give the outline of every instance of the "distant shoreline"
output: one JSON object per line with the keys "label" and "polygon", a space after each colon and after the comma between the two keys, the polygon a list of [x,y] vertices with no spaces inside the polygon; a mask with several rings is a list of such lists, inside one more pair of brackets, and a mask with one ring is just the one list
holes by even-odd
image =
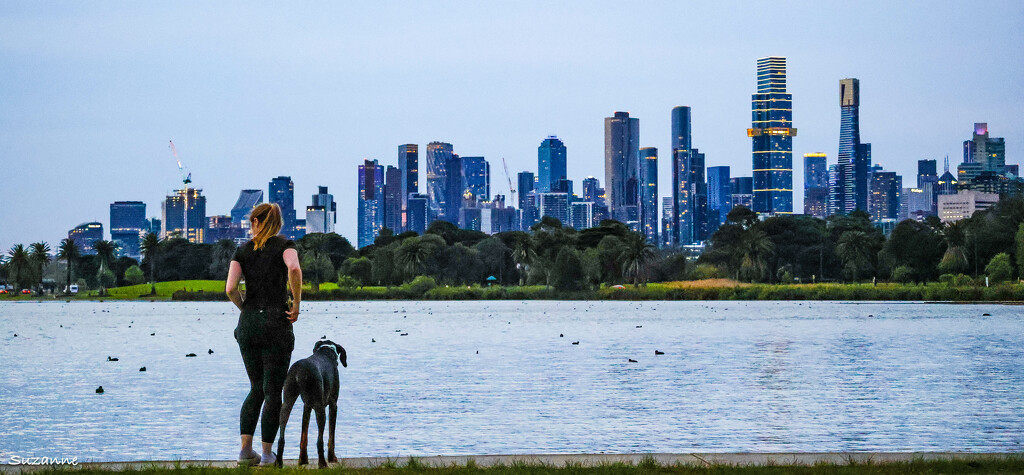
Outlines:
{"label": "distant shoreline", "polygon": [[[914,284],[879,283],[847,284],[826,283],[810,284],[751,284],[722,279],[653,283],[636,287],[630,285],[606,287],[595,290],[563,291],[544,286],[438,286],[420,287],[407,285],[391,287],[339,287],[335,284],[322,284],[320,291],[303,290],[303,301],[358,301],[381,300],[424,301],[484,300],[659,301],[861,301],[888,302],[1024,304],[1024,283],[1005,283],[989,287],[968,285],[956,286],[944,283]],[[109,289],[106,297],[100,297],[92,293],[69,296],[58,295],[45,297],[25,296],[0,298],[0,302],[32,301],[37,302],[112,301],[227,301],[222,281],[175,281],[157,283],[157,295],[151,295],[149,284]]]}

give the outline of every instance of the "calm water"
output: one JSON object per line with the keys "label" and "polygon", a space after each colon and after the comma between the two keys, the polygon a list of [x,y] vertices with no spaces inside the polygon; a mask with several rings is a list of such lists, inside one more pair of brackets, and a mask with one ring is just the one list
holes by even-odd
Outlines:
{"label": "calm water", "polygon": [[[1024,445],[1024,306],[798,302],[532,302],[361,302],[307,303],[297,325],[294,360],[308,356],[316,339],[325,334],[347,348],[350,368],[341,368],[338,456],[376,456],[497,453],[812,451],[937,451],[1020,452]],[[238,315],[228,303],[0,303],[0,450],[7,456],[78,456],[80,460],[225,459],[237,455],[238,408],[249,387],[232,333]],[[297,404],[290,423],[287,457],[296,457],[301,406]],[[102,384],[106,394],[93,393]]]}

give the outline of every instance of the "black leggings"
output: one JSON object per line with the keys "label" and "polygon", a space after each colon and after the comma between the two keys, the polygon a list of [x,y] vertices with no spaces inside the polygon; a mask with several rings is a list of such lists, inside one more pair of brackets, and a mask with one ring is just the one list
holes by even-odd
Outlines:
{"label": "black leggings", "polygon": [[278,429],[282,402],[282,390],[289,367],[291,353],[294,346],[294,337],[291,326],[282,313],[254,310],[243,310],[235,334],[251,386],[250,391],[242,405],[240,415],[240,435],[253,435],[258,421],[261,417],[260,410],[262,405],[262,442],[273,443]]}

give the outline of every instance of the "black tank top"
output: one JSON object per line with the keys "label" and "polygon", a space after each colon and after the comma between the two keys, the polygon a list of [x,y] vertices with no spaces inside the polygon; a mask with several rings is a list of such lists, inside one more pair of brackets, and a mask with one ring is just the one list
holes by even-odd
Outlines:
{"label": "black tank top", "polygon": [[246,286],[246,291],[242,309],[250,310],[267,309],[287,309],[288,287],[287,289],[288,270],[283,258],[284,250],[290,248],[295,249],[295,243],[279,235],[269,238],[262,248],[257,251],[252,240],[239,247],[232,259],[240,263]]}

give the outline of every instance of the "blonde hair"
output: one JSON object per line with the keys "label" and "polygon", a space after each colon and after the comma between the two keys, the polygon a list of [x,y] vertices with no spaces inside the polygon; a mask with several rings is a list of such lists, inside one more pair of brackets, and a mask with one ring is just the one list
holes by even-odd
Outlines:
{"label": "blonde hair", "polygon": [[259,228],[254,230],[253,240],[255,249],[261,249],[270,238],[278,234],[283,224],[282,219],[281,211],[278,205],[274,203],[264,203],[255,207],[250,214],[250,223],[256,220],[259,224]]}

